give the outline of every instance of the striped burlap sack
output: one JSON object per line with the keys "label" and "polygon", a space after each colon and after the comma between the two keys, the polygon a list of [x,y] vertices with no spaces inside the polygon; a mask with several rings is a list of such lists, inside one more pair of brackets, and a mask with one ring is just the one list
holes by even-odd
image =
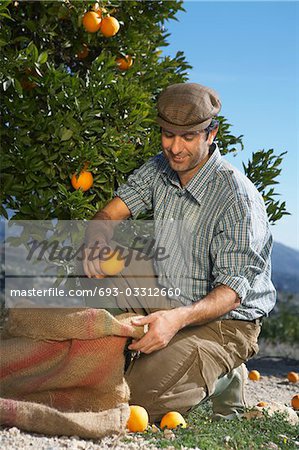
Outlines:
{"label": "striped burlap sack", "polygon": [[130,319],[135,314],[126,314],[114,317],[104,310],[87,308],[75,309],[25,309],[17,308],[11,310],[1,338],[0,378],[1,382],[0,419],[2,424],[19,427],[28,431],[40,432],[52,435],[70,435],[75,434],[86,438],[99,437],[114,432],[118,433],[124,431],[129,412],[128,402],[129,390],[124,378],[124,349],[128,337],[142,337],[143,329],[130,326]]}

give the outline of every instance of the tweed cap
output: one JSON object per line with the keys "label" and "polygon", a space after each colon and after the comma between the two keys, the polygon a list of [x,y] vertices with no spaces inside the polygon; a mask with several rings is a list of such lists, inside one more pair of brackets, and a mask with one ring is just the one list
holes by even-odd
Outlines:
{"label": "tweed cap", "polygon": [[178,132],[185,131],[200,131],[208,127],[215,115],[217,115],[221,108],[221,103],[218,94],[212,89],[196,83],[180,83],[171,85],[164,90],[160,95],[158,99],[158,114],[157,121],[160,126],[170,131]]}

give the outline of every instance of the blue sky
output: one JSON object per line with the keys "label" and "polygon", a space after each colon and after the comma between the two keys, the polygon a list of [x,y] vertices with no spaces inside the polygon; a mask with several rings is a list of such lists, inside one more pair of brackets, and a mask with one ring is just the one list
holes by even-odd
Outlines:
{"label": "blue sky", "polygon": [[231,131],[236,135],[243,134],[244,150],[236,157],[228,156],[229,161],[242,171],[242,160],[246,163],[254,151],[273,148],[277,155],[287,150],[282,166],[282,172],[276,189],[287,204],[287,210],[293,215],[282,218],[272,229],[275,240],[291,247],[299,249],[299,155],[298,126],[299,82],[298,77],[299,39],[298,34],[299,6],[297,2],[266,2],[220,1],[216,2],[188,1],[183,3],[186,11],[178,13],[179,22],[171,21],[167,23],[166,28],[171,34],[168,39],[170,46],[163,48],[163,54],[174,56],[178,50],[184,51],[187,61],[194,67],[189,72],[189,81],[196,82],[212,87],[220,94],[223,106],[221,112],[233,126]]}

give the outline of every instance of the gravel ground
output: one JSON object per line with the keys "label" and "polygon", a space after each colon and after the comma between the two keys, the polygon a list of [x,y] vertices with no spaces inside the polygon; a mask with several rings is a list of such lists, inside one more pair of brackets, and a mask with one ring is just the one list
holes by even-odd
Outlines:
{"label": "gravel ground", "polygon": [[299,361],[293,359],[277,357],[262,357],[251,360],[247,364],[248,370],[258,370],[261,375],[261,379],[257,382],[249,380],[246,385],[246,396],[249,406],[255,406],[259,401],[272,402],[270,401],[281,403],[291,407],[290,401],[294,395],[299,393],[299,382],[295,383],[290,383],[287,378],[287,373],[291,371],[299,372]]}
{"label": "gravel ground", "polygon": [[[123,441],[123,436],[118,436],[108,437],[98,441],[94,440],[84,440],[77,437],[48,437],[41,435],[26,433],[15,428],[5,429],[0,430],[0,446],[1,450],[30,450],[34,449],[43,450],[59,450],[63,449],[78,450],[84,449],[89,450],[140,450],[156,450],[156,447],[139,437],[129,434],[125,435],[127,443]],[[248,370],[256,369],[260,372],[261,378],[259,382],[248,381],[246,385],[246,395],[249,406],[254,406],[260,401],[272,401],[281,403],[289,406],[291,398],[295,395],[299,393],[299,383],[294,384],[288,382],[286,376],[289,371],[299,371],[299,360],[291,358],[284,358],[280,356],[260,356],[248,362],[247,366]],[[168,450],[175,448],[170,443]]]}

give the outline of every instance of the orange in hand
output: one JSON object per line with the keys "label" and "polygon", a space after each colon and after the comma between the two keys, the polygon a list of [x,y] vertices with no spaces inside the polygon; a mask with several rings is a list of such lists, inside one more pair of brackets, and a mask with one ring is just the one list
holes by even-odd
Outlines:
{"label": "orange in hand", "polygon": [[111,251],[109,254],[104,256],[104,260],[100,260],[100,267],[102,271],[105,275],[111,276],[115,275],[123,270],[125,265],[125,262],[118,251]]}
{"label": "orange in hand", "polygon": [[290,382],[295,383],[299,381],[299,377],[298,373],[292,371],[288,373],[287,377]]}
{"label": "orange in hand", "polygon": [[250,380],[255,381],[259,381],[261,377],[259,372],[257,370],[253,370],[249,372],[248,376]]}
{"label": "orange in hand", "polygon": [[170,429],[174,429],[178,427],[186,428],[188,426],[187,425],[183,417],[180,413],[175,411],[172,411],[167,413],[163,416],[160,424],[160,428],[162,429],[166,428]]}
{"label": "orange in hand", "polygon": [[80,189],[83,191],[86,191],[92,187],[93,183],[93,176],[91,172],[85,171],[81,171],[78,178],[76,174],[73,174],[71,181],[72,186],[77,190]]}
{"label": "orange in hand", "polygon": [[148,414],[145,408],[142,407],[137,405],[130,405],[130,416],[127,425],[128,430],[132,432],[141,432],[145,431],[148,425],[149,419]]}
{"label": "orange in hand", "polygon": [[82,23],[84,27],[87,32],[94,33],[98,31],[100,29],[101,25],[101,13],[97,11],[98,12],[93,11],[89,11],[84,14],[83,18]]}

